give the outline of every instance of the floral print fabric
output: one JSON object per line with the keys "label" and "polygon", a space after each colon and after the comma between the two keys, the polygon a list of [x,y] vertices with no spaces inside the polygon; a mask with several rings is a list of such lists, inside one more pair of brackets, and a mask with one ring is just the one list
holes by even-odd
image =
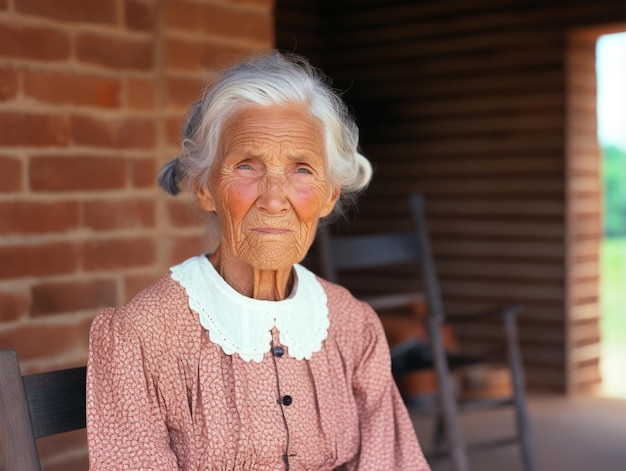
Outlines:
{"label": "floral print fabric", "polygon": [[198,314],[190,310],[185,290],[167,273],[120,309],[104,309],[94,321],[91,332],[87,392],[87,424],[91,471],[136,470],[334,470],[429,470],[418,443],[414,430],[391,375],[389,351],[379,319],[369,306],[355,299],[343,288],[320,279],[328,301],[330,328],[321,350],[313,354],[310,360],[299,360],[284,354],[288,347],[280,345],[280,331],[272,330],[273,345],[260,362],[246,362],[237,355],[226,355],[199,324]]}

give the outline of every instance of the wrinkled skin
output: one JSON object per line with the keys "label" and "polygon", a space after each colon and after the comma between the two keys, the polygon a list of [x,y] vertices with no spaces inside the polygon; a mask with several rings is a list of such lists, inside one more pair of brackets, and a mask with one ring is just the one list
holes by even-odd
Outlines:
{"label": "wrinkled skin", "polygon": [[327,166],[322,126],[301,104],[263,106],[251,105],[236,114],[227,122],[223,132],[221,147],[210,174],[209,182],[196,182],[196,194],[201,207],[207,211],[215,211],[219,220],[221,241],[219,248],[208,258],[223,278],[235,289],[244,295],[259,299],[278,300],[288,296],[292,286],[292,265],[302,260],[313,242],[319,219],[331,213],[340,193],[339,188],[331,184]]}

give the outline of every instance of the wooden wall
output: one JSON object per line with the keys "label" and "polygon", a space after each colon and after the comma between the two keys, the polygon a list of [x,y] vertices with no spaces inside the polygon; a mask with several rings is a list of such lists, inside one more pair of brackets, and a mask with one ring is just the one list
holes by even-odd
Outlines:
{"label": "wooden wall", "polygon": [[[584,74],[588,93],[596,93],[589,50],[594,40],[583,45],[585,66],[571,68],[572,29],[626,21],[626,2],[619,0],[579,1],[479,0],[469,2],[454,0],[412,2],[372,0],[347,0],[327,2],[314,21],[307,1],[277,1],[277,45],[291,50],[301,21],[316,23],[320,37],[310,41],[307,30],[297,52],[315,54],[321,67],[333,77],[357,115],[363,150],[376,166],[375,180],[359,205],[359,217],[350,225],[353,230],[399,227],[408,224],[402,214],[406,193],[416,189],[426,195],[428,219],[447,310],[464,312],[496,303],[520,302],[527,307],[520,326],[529,387],[535,389],[566,391],[589,389],[600,382],[598,363],[597,245],[600,228],[598,212],[570,208],[571,172],[577,165],[587,166],[577,184],[591,183],[592,191],[578,193],[578,203],[588,208],[599,208],[597,145],[587,139],[574,167],[567,164],[572,141],[586,119],[595,131],[595,105],[569,106],[577,94],[568,80],[570,69]],[[498,330],[480,327],[458,332],[466,346],[490,344]],[[588,251],[577,258],[569,241],[586,239],[576,250]],[[569,125],[568,113],[575,117],[579,127]]]}

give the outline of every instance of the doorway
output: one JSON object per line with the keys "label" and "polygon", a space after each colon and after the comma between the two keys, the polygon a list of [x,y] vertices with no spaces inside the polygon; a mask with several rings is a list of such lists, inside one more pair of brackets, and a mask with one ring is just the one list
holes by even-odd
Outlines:
{"label": "doorway", "polygon": [[[623,304],[619,304],[625,282],[623,278],[623,263],[619,254],[620,248],[619,237],[607,237],[607,223],[615,224],[615,216],[606,214],[607,201],[614,196],[615,188],[607,189],[606,178],[623,182],[625,175],[619,176],[621,157],[614,158],[615,136],[621,134],[609,127],[620,107],[626,109],[626,102],[618,103],[623,92],[623,85],[617,90],[606,79],[614,80],[616,63],[626,60],[626,51],[606,59],[604,46],[607,42],[605,37],[626,31],[626,24],[575,30],[568,36],[567,77],[567,126],[566,130],[567,232],[566,309],[568,314],[565,327],[567,338],[567,377],[568,392],[584,392],[602,395],[616,395],[616,381],[622,384],[623,368],[619,368],[626,359],[620,352],[626,342]],[[613,163],[618,162],[617,167],[604,165],[609,160]],[[612,70],[607,74],[605,69],[607,62]],[[610,129],[611,140],[607,140],[606,132]],[[624,123],[622,119],[622,136]]]}
{"label": "doorway", "polygon": [[603,196],[603,225],[600,258],[601,357],[600,370],[603,378],[601,392],[604,395],[626,398],[626,377],[623,373],[626,362],[626,298],[623,291],[626,286],[626,32],[603,35],[598,38],[596,49],[598,139],[601,149]]}

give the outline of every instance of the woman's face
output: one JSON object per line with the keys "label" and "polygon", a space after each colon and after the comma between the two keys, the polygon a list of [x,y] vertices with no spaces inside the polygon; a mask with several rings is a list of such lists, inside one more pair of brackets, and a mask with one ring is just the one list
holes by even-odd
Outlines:
{"label": "woman's face", "polygon": [[332,210],[339,196],[339,188],[331,185],[328,171],[321,123],[310,115],[303,104],[265,106],[251,105],[234,115],[225,126],[220,151],[214,164],[207,184],[196,189],[200,204],[206,211],[216,211],[220,226],[222,257],[233,257],[257,269],[272,270],[289,267],[303,259],[313,241],[319,218],[328,215]]}

